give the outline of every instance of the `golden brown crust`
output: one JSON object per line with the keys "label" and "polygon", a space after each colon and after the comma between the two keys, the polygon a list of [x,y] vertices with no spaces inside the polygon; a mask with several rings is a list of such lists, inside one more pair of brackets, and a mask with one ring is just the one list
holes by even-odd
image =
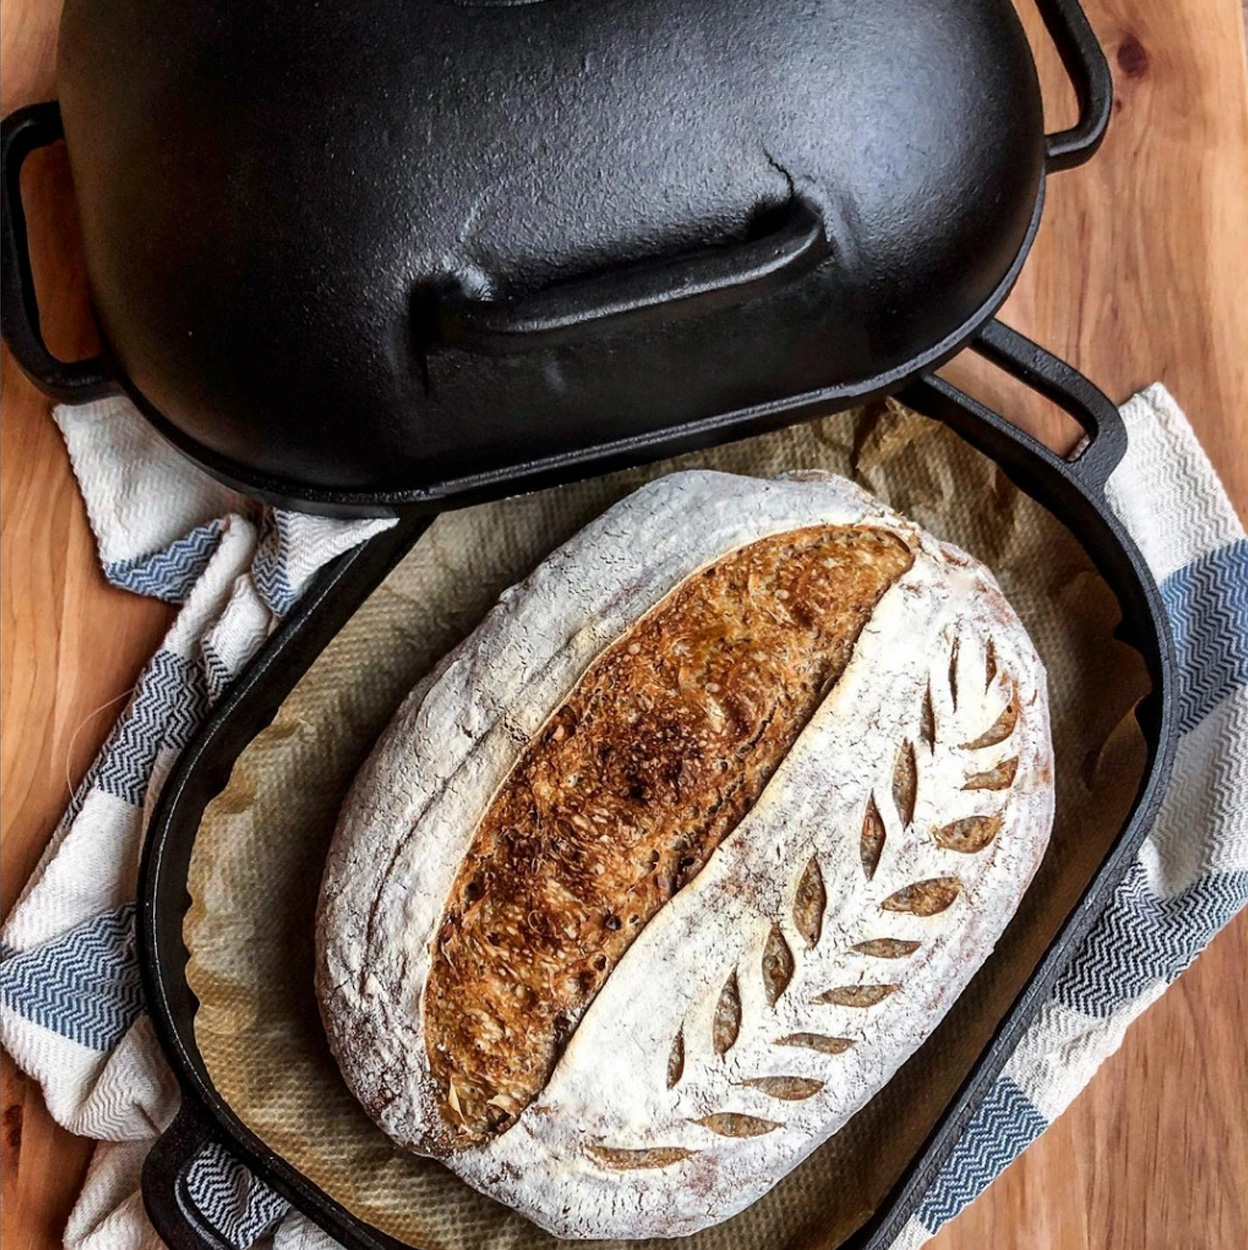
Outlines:
{"label": "golden brown crust", "polygon": [[568,1038],[597,992],[646,922],[703,867],[713,850],[746,814],[849,659],[860,630],[889,586],[911,566],[914,556],[901,537],[877,528],[819,526],[769,537],[728,554],[683,582],[595,661],[520,757],[481,821],[453,888],[437,935],[425,999],[426,1050],[445,1119],[465,1147],[506,1127],[545,1085]]}

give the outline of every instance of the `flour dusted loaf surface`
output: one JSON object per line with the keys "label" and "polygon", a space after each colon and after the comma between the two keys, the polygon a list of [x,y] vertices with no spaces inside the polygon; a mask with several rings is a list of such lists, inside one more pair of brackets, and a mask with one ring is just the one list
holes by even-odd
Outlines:
{"label": "flour dusted loaf surface", "polygon": [[350,1088],[385,1132],[562,1237],[677,1237],[727,1218],[757,1199],[861,1108],[929,1034],[996,943],[1042,858],[1053,818],[1052,760],[1043,665],[989,572],[843,479],[760,480],[697,470],[658,479],[607,511],[504,596],[476,631],[413,692],[379,742],[350,792],[327,862],[318,917],[318,992],[329,1041]]}

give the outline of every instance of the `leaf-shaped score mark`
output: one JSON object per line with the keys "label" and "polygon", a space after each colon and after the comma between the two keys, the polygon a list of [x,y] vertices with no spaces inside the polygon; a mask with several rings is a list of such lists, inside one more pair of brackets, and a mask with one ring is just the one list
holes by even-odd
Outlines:
{"label": "leaf-shaped score mark", "polygon": [[721,1136],[741,1138],[760,1136],[773,1131],[780,1127],[778,1123],[757,1117],[734,1112],[720,1112],[692,1121]]}
{"label": "leaf-shaped score mark", "polygon": [[936,733],[935,714],[929,682],[925,690],[921,711],[919,731],[920,737],[929,750],[934,749],[936,741]]}
{"label": "leaf-shaped score mark", "polygon": [[884,910],[926,917],[937,915],[950,907],[961,892],[961,881],[954,877],[941,877],[915,882],[897,891],[882,902],[881,906]]}
{"label": "leaf-shaped score mark", "polygon": [[773,1007],[788,986],[794,974],[795,965],[792,952],[778,925],[773,925],[764,949],[761,968],[765,994],[769,1005]]}
{"label": "leaf-shaped score mark", "polygon": [[962,786],[963,791],[976,790],[1006,790],[1012,786],[1016,777],[1020,761],[1018,757],[1012,757],[988,770],[970,775]]}
{"label": "leaf-shaped score mark", "polygon": [[860,839],[860,857],[867,880],[871,880],[879,864],[885,844],[885,828],[873,796],[869,797],[867,803]]}
{"label": "leaf-shaped score mark", "polygon": [[906,957],[919,949],[921,942],[891,938],[870,939],[859,943],[850,948],[856,953],[876,958],[895,959]]}
{"label": "leaf-shaped score mark", "polygon": [[1000,814],[993,816],[975,816],[954,822],[934,830],[933,835],[940,848],[968,854],[980,852],[992,842],[1003,825],[1004,817]]}
{"label": "leaf-shaped score mark", "polygon": [[685,1062],[683,1028],[676,1035],[669,1055],[667,1067],[667,1086],[670,1090],[678,1083],[683,1074]]}
{"label": "leaf-shaped score mark", "polygon": [[907,739],[903,744],[895,762],[892,786],[892,792],[895,805],[902,823],[907,826],[913,821],[917,796],[917,767],[913,743]]}
{"label": "leaf-shaped score mark", "polygon": [[867,1008],[877,1005],[897,990],[898,986],[889,984],[861,985],[836,987],[816,995],[812,1002],[823,1005],[836,1005],[857,1008]]}
{"label": "leaf-shaped score mark", "polygon": [[843,1053],[856,1044],[854,1039],[845,1038],[808,1032],[800,1032],[778,1039],[775,1045],[797,1047],[825,1054],[833,1055]]}
{"label": "leaf-shaped score mark", "polygon": [[993,725],[977,738],[962,744],[963,749],[972,750],[982,749],[1002,743],[1013,733],[1018,720],[1020,709],[1017,688],[1013,686],[1010,698]]}
{"label": "leaf-shaped score mark", "polygon": [[675,1147],[656,1147],[636,1149],[623,1149],[593,1145],[585,1147],[585,1153],[601,1166],[619,1170],[633,1170],[662,1168],[682,1161],[699,1153],[699,1151]]}
{"label": "leaf-shaped score mark", "polygon": [[793,907],[793,923],[810,950],[816,947],[820,941],[827,898],[823,877],[817,858],[812,857],[805,868],[797,889]]}
{"label": "leaf-shaped score mark", "polygon": [[768,1096],[782,1101],[802,1101],[814,1096],[824,1087],[824,1081],[795,1076],[768,1076],[747,1079],[741,1082],[742,1085],[758,1090]]}
{"label": "leaf-shaped score mark", "polygon": [[739,1035],[741,1023],[741,1003],[737,975],[735,970],[722,989],[716,1008],[712,1031],[714,1048],[717,1054],[724,1055],[735,1043]]}

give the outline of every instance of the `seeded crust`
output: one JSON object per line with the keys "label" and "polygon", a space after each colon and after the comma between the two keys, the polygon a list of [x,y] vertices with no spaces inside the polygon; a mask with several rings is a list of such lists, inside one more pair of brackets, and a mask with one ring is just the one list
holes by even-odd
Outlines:
{"label": "seeded crust", "polygon": [[444,1117],[460,1145],[507,1128],[545,1084],[567,1038],[642,926],[693,877],[753,803],[846,663],[859,632],[887,588],[914,562],[908,546],[895,535],[878,529],[817,527],[766,538],[726,556],[686,580],[593,664],[520,759],[485,815],[456,881],[440,930],[425,998],[426,1046]]}

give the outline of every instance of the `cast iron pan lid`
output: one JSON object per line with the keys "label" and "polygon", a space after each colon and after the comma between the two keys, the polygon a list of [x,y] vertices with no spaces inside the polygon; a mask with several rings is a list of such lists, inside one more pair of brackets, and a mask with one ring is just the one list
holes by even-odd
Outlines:
{"label": "cast iron pan lid", "polygon": [[[65,131],[104,360],[64,366],[42,353],[32,292],[5,288],[5,333],[19,360],[47,389],[78,400],[120,385],[169,436],[216,473],[267,496],[318,506],[428,501],[536,478],[553,467],[656,456],[890,391],[960,347],[1008,293],[1039,219],[1046,155],[1039,87],[1029,46],[1010,0],[531,0],[366,0],[345,7],[295,0],[274,7],[219,0],[172,6],[161,0],[67,0],[59,49],[60,119],[46,111],[6,153],[6,251],[26,260],[16,171],[25,152]],[[1049,140],[1050,168],[1094,149],[1108,104],[1107,72],[1075,0],[1044,0],[1043,10],[1084,100],[1082,132]]]}

